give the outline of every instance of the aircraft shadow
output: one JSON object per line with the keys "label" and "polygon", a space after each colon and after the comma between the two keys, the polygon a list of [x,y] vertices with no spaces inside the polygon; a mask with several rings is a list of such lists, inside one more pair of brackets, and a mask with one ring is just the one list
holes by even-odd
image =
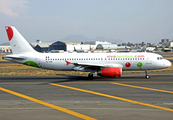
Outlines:
{"label": "aircraft shadow", "polygon": [[145,79],[145,77],[140,75],[138,76],[133,75],[135,76],[128,75],[130,76],[123,76],[118,78],[104,77],[94,76],[93,79],[90,79],[86,76],[78,76],[68,75],[64,75],[58,76],[60,75],[54,76],[12,76],[4,77],[0,77],[0,83],[1,81],[5,82],[3,81],[12,82],[37,82],[54,83],[59,83],[68,82],[85,81],[91,81],[89,82],[96,81],[111,81],[109,82],[116,81],[125,81],[123,80],[127,81],[136,80],[134,81],[140,80],[144,80],[149,81],[147,80],[153,79],[157,80],[157,78],[163,78],[164,80],[164,77],[168,78],[172,78],[173,76],[171,75],[165,75],[161,74],[163,75],[153,75],[149,76],[152,78],[148,79]]}

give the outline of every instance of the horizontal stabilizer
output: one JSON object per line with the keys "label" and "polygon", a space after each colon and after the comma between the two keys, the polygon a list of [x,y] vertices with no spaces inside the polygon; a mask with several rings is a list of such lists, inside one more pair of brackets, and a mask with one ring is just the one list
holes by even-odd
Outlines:
{"label": "horizontal stabilizer", "polygon": [[12,59],[21,60],[25,60],[25,57],[17,55],[7,55],[3,56],[3,59],[8,59],[8,58]]}

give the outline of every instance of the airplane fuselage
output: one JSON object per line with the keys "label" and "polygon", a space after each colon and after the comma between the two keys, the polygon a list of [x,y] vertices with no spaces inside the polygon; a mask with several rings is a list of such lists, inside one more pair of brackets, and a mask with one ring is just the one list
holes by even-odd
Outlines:
{"label": "airplane fuselage", "polygon": [[[31,62],[35,62],[35,67],[40,67],[45,69],[60,70],[67,70],[65,71],[75,70],[75,65],[73,64],[69,64],[68,66],[66,61],[67,61],[71,63],[76,63],[95,64],[93,65],[102,64],[105,68],[106,66],[111,67],[120,67],[115,65],[122,65],[122,70],[150,70],[167,68],[170,64],[170,62],[166,60],[160,55],[152,53],[141,52],[137,52],[135,53],[88,53],[38,53],[34,54],[32,53],[28,53],[24,55],[22,54],[17,54],[20,56],[25,56],[25,60],[12,60],[12,61],[28,65],[34,66]],[[83,70],[81,69],[81,71],[87,71],[87,69]],[[10,60],[12,59],[7,59]],[[79,70],[80,72],[80,69],[78,69]]]}

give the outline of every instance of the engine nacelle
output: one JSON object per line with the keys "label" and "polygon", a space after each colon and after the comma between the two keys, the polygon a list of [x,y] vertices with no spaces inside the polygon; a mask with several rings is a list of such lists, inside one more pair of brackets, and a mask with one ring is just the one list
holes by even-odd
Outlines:
{"label": "engine nacelle", "polygon": [[122,73],[122,68],[114,67],[110,68],[104,68],[98,71],[97,74],[98,75],[108,77],[120,77]]}

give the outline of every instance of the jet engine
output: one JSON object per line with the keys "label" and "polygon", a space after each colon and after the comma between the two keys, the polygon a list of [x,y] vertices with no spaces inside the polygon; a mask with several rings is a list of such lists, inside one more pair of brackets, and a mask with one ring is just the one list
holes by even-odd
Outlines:
{"label": "jet engine", "polygon": [[116,67],[112,67],[110,68],[104,68],[98,71],[97,74],[97,75],[101,76],[110,77],[120,77],[122,73],[122,68]]}

